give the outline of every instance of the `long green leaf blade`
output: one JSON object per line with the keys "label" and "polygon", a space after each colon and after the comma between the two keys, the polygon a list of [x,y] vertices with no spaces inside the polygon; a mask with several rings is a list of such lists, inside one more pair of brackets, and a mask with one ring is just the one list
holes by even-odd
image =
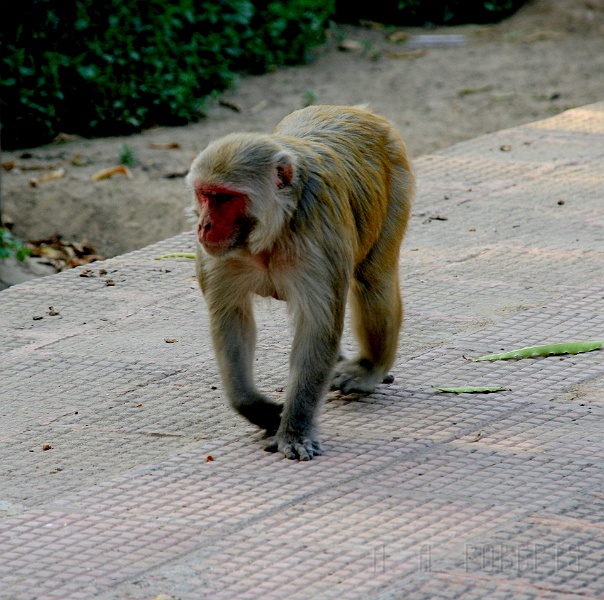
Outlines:
{"label": "long green leaf blade", "polygon": [[195,259],[196,256],[195,253],[176,252],[174,253],[169,253],[155,258],[155,260],[158,260],[170,258],[180,258]]}
{"label": "long green leaf blade", "polygon": [[461,387],[437,387],[436,389],[441,392],[461,394],[462,393],[488,393],[500,391],[507,389],[500,386],[463,386]]}
{"label": "long green leaf blade", "polygon": [[542,357],[545,356],[567,354],[575,354],[588,352],[600,349],[604,343],[604,340],[590,340],[575,342],[533,346],[496,354],[491,354],[479,357],[473,359],[473,361],[491,361],[518,358]]}

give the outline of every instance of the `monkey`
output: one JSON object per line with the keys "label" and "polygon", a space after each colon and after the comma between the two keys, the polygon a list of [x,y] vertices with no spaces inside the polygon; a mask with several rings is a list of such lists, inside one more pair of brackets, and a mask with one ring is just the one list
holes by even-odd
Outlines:
{"label": "monkey", "polygon": [[[330,386],[346,393],[371,393],[381,381],[390,381],[388,372],[395,360],[403,314],[398,271],[400,248],[408,223],[414,192],[414,180],[402,138],[390,122],[363,107],[315,105],[288,114],[271,133],[232,133],[208,145],[193,161],[185,181],[193,193],[197,224],[196,274],[209,311],[212,340],[227,400],[238,413],[273,437],[266,449],[291,459],[308,460],[323,453],[316,426],[322,399]],[[256,332],[252,303],[254,295],[284,300],[294,324],[286,399],[281,406],[256,389],[253,372]],[[357,357],[346,359],[339,352],[348,297],[353,332],[360,348]]]}

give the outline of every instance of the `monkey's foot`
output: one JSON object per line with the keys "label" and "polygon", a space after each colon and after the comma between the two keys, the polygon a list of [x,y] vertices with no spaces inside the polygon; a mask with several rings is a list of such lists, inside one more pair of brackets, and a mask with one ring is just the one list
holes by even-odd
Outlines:
{"label": "monkey's foot", "polygon": [[334,372],[334,376],[331,385],[331,390],[341,390],[344,394],[353,393],[361,393],[368,394],[374,391],[378,383],[393,383],[394,377],[390,374],[386,374],[380,369],[376,368],[365,359],[343,360],[337,363]]}
{"label": "monkey's foot", "polygon": [[262,429],[266,430],[268,435],[274,435],[280,426],[282,405],[277,404],[259,395],[245,402],[238,403],[235,407],[237,411],[249,421]]}
{"label": "monkey's foot", "polygon": [[312,460],[313,457],[321,455],[323,451],[321,444],[318,440],[309,438],[308,436],[303,436],[280,434],[278,433],[275,439],[266,446],[265,450],[271,452],[281,452],[286,458],[294,460],[297,459],[304,461]]}

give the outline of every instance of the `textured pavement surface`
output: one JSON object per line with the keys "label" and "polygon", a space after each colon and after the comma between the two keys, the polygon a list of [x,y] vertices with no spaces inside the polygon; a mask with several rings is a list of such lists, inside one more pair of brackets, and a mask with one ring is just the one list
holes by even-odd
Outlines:
{"label": "textured pavement surface", "polygon": [[[193,260],[153,260],[164,252],[193,250],[193,236],[188,233],[114,259],[81,268],[0,291],[0,600],[9,599],[295,599],[587,599],[604,598],[604,352],[477,364],[462,358],[535,344],[604,338],[604,102],[563,113],[551,119],[477,138],[415,161],[419,191],[410,228],[400,259],[406,312],[394,382],[365,397],[330,394],[320,419],[325,455],[303,464],[264,452],[260,433],[226,408],[209,340],[206,310],[193,277]],[[258,301],[258,386],[276,398],[283,397],[290,337],[283,303]],[[433,387],[459,385],[502,385],[506,391],[490,394],[443,394]]]}

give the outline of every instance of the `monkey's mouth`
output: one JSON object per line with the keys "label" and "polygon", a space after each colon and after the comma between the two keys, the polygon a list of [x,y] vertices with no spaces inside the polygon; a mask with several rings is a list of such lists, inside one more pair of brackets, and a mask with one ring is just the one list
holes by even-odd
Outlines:
{"label": "monkey's mouth", "polygon": [[213,243],[209,243],[205,241],[200,243],[204,250],[209,254],[215,256],[220,256],[224,255],[230,251],[236,249],[236,248],[233,244],[229,242]]}
{"label": "monkey's mouth", "polygon": [[201,228],[198,228],[198,241],[207,253],[214,256],[221,256],[227,254],[232,251],[246,249],[248,242],[248,238],[254,222],[250,219],[246,219],[245,221],[236,223],[231,236],[218,240],[210,241]]}

